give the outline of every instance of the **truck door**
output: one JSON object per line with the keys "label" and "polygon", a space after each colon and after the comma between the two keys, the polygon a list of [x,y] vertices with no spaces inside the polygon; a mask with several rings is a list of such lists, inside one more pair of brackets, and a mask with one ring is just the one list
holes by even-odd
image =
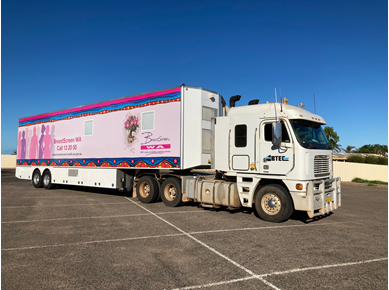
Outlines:
{"label": "truck door", "polygon": [[230,152],[229,156],[230,158],[229,162],[230,170],[242,172],[253,172],[255,167],[255,163],[254,156],[255,156],[254,147],[256,129],[254,125],[247,122],[243,118],[236,119],[231,119],[230,136]]}
{"label": "truck door", "polygon": [[286,123],[282,120],[282,142],[280,146],[274,146],[272,143],[272,125],[273,121],[266,120],[259,124],[259,148],[257,156],[258,156],[259,170],[260,173],[274,175],[283,175],[289,172],[293,168],[294,164],[294,160],[293,145],[290,132]]}

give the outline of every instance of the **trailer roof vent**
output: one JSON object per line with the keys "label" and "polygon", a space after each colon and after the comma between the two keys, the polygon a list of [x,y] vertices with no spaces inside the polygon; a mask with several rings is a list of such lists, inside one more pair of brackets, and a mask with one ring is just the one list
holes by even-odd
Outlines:
{"label": "trailer roof vent", "polygon": [[255,105],[259,103],[259,100],[258,99],[254,99],[254,100],[249,101],[248,105]]}
{"label": "trailer roof vent", "polygon": [[236,96],[232,96],[230,99],[230,108],[235,107],[235,103],[240,100],[241,96],[239,95],[234,95]]}

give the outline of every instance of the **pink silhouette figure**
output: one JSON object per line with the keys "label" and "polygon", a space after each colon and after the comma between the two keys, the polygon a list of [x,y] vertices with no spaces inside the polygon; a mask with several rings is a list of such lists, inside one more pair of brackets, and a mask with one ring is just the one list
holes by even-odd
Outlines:
{"label": "pink silhouette figure", "polygon": [[26,143],[25,152],[25,159],[28,159],[29,157],[29,153],[28,155],[29,149],[29,147],[30,137],[28,136],[29,128],[26,128],[25,133],[25,139]]}
{"label": "pink silhouette figure", "polygon": [[48,124],[46,127],[46,133],[41,144],[41,149],[43,152],[43,157],[46,159],[50,159],[51,156],[52,144],[53,146],[51,136],[49,133],[50,133],[50,128]]}
{"label": "pink silhouette figure", "polygon": [[21,153],[21,145],[22,147],[21,142],[21,131],[19,131],[18,135],[17,150],[17,159],[20,159]]}
{"label": "pink silhouette figure", "polygon": [[44,137],[44,134],[45,130],[46,130],[44,125],[42,125],[41,130],[41,135],[39,141],[39,159],[42,159],[43,157],[43,149],[42,145]]}
{"label": "pink silhouette figure", "polygon": [[22,132],[21,147],[21,153],[20,157],[22,157],[19,159],[25,159],[26,155],[26,146],[25,131]]}
{"label": "pink silhouette figure", "polygon": [[34,127],[33,130],[33,135],[31,139],[29,157],[31,159],[36,159],[38,155],[38,137],[36,133],[36,127]]}

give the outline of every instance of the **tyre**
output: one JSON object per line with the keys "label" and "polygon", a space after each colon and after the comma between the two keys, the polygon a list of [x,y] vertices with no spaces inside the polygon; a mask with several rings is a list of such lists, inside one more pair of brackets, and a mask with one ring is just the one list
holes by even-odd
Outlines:
{"label": "tyre", "polygon": [[49,170],[46,170],[43,174],[42,180],[43,186],[45,189],[49,189],[53,188],[52,180],[51,178],[51,174]]}
{"label": "tyre", "polygon": [[255,198],[255,207],[256,211],[261,218],[266,221],[273,222],[281,222],[287,220],[292,214],[294,209],[292,200],[288,192],[280,185],[275,184],[273,185],[267,185],[261,188],[258,192]]}
{"label": "tyre", "polygon": [[159,193],[159,186],[155,178],[151,176],[142,176],[137,183],[136,189],[136,193],[139,201],[143,203],[150,203],[154,202],[158,199]]}
{"label": "tyre", "polygon": [[174,207],[178,206],[182,204],[182,198],[181,183],[178,179],[173,177],[169,177],[162,183],[161,190],[161,196],[162,200],[166,206],[173,207]]}
{"label": "tyre", "polygon": [[156,202],[160,202],[162,201],[161,194],[161,182],[159,181],[157,181],[158,189],[158,196],[155,201]]}
{"label": "tyre", "polygon": [[33,174],[32,179],[32,183],[35,188],[39,188],[42,187],[42,180],[40,172],[38,169],[36,169]]}

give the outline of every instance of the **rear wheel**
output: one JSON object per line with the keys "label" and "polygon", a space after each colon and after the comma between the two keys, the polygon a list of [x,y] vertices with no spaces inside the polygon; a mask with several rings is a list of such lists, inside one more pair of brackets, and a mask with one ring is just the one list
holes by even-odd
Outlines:
{"label": "rear wheel", "polygon": [[51,178],[51,174],[49,170],[46,170],[43,174],[42,180],[43,184],[43,186],[45,189],[49,189],[53,188],[52,180]]}
{"label": "rear wheel", "polygon": [[162,190],[161,195],[162,200],[166,206],[173,207],[174,207],[178,206],[182,204],[182,197],[181,184],[179,179],[173,177],[169,177],[162,183],[161,190]]}
{"label": "rear wheel", "polygon": [[40,171],[37,169],[36,169],[33,174],[32,179],[32,183],[35,188],[39,188],[42,187],[42,181]]}
{"label": "rear wheel", "polygon": [[292,215],[293,211],[293,203],[291,198],[288,192],[280,185],[275,184],[273,185],[267,185],[261,188],[258,192],[255,199],[255,208],[259,216],[264,220],[271,222],[281,222],[287,220]]}
{"label": "rear wheel", "polygon": [[137,183],[136,190],[137,196],[139,201],[143,203],[151,203],[157,200],[159,195],[159,186],[155,178],[151,176],[142,176]]}

